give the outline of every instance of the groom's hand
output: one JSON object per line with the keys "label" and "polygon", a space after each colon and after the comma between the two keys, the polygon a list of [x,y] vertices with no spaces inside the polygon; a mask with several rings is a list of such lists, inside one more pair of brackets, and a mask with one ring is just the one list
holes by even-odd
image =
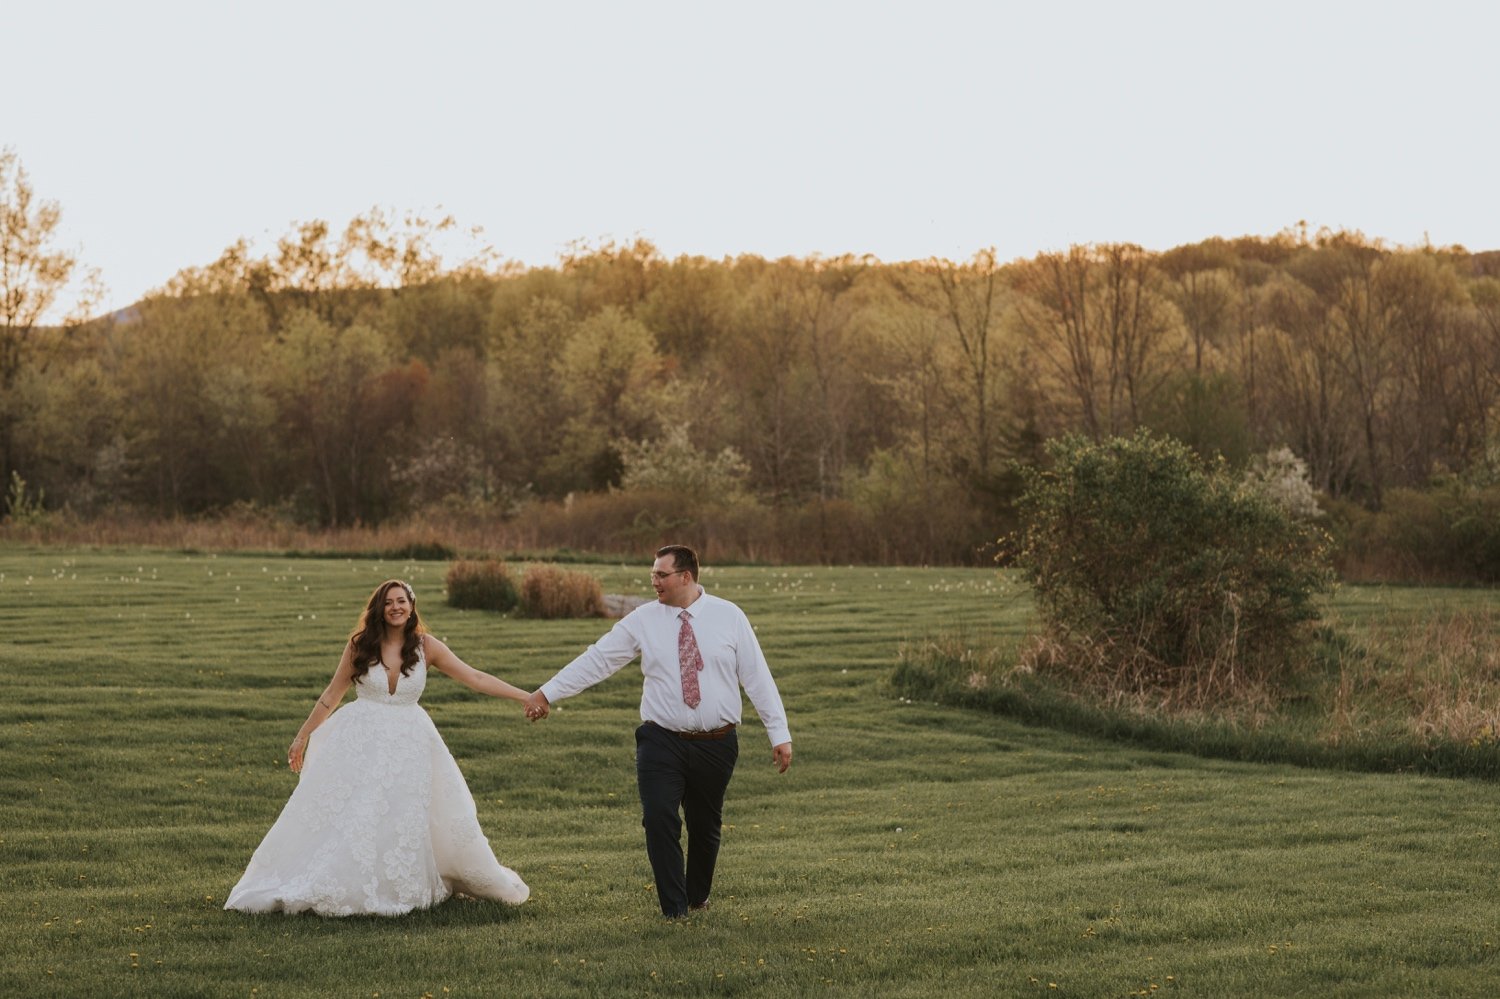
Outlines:
{"label": "groom's hand", "polygon": [[792,744],[788,742],[773,746],[773,762],[777,767],[779,773],[785,773],[791,765],[792,759]]}
{"label": "groom's hand", "polygon": [[527,718],[533,721],[546,718],[550,709],[549,701],[541,689],[537,689],[525,701],[525,711]]}

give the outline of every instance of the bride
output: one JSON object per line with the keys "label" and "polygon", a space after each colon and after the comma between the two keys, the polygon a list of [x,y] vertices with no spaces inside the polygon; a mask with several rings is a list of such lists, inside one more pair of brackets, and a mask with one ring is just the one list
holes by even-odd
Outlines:
{"label": "bride", "polygon": [[[527,692],[467,665],[421,625],[412,588],[404,582],[390,579],[375,590],[344,650],[337,670],[288,749],[288,766],[301,777],[285,807],[253,855],[245,873],[228,897],[225,908],[247,912],[312,911],[324,916],[397,915],[437,904],[455,892],[519,905],[529,897],[529,886],[513,871],[498,862],[478,824],[476,808],[463,777],[427,713],[417,703],[426,681],[429,665],[480,693],[524,702]],[[352,683],[357,700],[333,714]]]}

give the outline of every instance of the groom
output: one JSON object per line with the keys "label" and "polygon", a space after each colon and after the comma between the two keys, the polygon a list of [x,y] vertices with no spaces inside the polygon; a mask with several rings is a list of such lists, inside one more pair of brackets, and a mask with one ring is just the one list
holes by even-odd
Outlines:
{"label": "groom", "polygon": [[[673,919],[707,907],[720,842],[723,801],[738,755],[736,728],[741,716],[743,686],[767,731],[778,771],[785,773],[792,761],[791,739],[781,698],[748,619],[736,605],[705,592],[698,582],[699,564],[696,553],[686,546],[669,545],[659,550],[650,575],[658,600],[636,608],[593,645],[530,695],[525,711],[532,720],[546,717],[552,703],[580,692],[609,677],[639,655],[644,679],[640,713],[643,722],[636,731],[636,764],[647,850],[663,915]],[[680,836],[684,819],[689,833],[685,868]]]}

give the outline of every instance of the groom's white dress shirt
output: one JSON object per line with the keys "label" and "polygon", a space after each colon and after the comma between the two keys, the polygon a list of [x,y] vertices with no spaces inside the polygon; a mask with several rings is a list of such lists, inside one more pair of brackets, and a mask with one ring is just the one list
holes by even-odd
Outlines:
{"label": "groom's white dress shirt", "polygon": [[772,746],[791,741],[785,710],[773,678],[747,616],[734,604],[700,589],[700,596],[686,608],[705,667],[699,674],[700,702],[695,708],[684,703],[678,653],[681,609],[655,601],[640,606],[616,623],[611,630],[539,688],[550,703],[554,704],[608,678],[639,655],[644,679],[640,711],[641,719],[677,732],[710,731],[741,720],[743,686],[765,727]]}

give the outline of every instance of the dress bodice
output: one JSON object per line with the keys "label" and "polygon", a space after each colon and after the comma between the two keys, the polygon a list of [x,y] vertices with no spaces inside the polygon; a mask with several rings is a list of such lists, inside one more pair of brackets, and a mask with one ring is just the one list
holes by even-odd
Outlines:
{"label": "dress bodice", "polygon": [[417,703],[425,687],[426,673],[425,650],[420,643],[417,650],[417,661],[408,675],[398,675],[395,694],[390,694],[389,671],[382,665],[371,666],[355,683],[357,698],[362,701],[393,705],[411,705]]}
{"label": "dress bodice", "polygon": [[356,681],[356,700],[341,707],[313,732],[292,795],[224,905],[243,912],[311,911],[330,916],[397,915],[437,904],[454,892],[516,904],[526,900],[530,890],[517,873],[499,863],[478,822],[476,805],[462,774],[427,713],[416,702],[425,686],[427,664],[421,652],[409,676],[398,676],[395,694],[389,692],[389,672],[375,665]]}

